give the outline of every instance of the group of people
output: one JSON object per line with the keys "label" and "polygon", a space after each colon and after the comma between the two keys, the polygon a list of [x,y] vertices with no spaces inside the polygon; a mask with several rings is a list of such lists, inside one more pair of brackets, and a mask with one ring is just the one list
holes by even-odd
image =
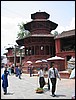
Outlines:
{"label": "group of people", "polygon": [[11,65],[7,65],[6,63],[5,67],[7,67],[8,72],[9,70],[9,75],[14,74],[14,68],[13,64]]}
{"label": "group of people", "polygon": [[[57,76],[61,81],[60,74],[58,72],[57,68],[55,67],[55,63],[53,62],[51,67],[49,68],[48,73],[48,88],[50,91],[50,85],[49,87],[50,83],[51,80],[52,85],[52,95],[53,97],[56,96],[55,93],[56,88]],[[4,93],[5,94],[7,94],[8,80],[9,70],[8,72],[7,67],[5,67],[4,73],[3,73],[1,78],[3,81],[2,80],[2,85]],[[39,77],[39,80],[40,88],[43,88],[45,84],[46,84],[44,75],[44,71],[43,67],[41,67],[38,73]],[[18,67],[17,65],[15,68],[15,73],[17,78],[19,75],[19,79],[21,79],[22,69],[21,71],[21,66]]]}
{"label": "group of people", "polygon": [[[56,88],[57,76],[61,81],[60,75],[56,67],[54,66],[56,66],[54,62],[52,62],[52,65],[48,71],[48,90],[50,90],[50,80],[52,84],[52,96],[55,97],[56,96],[55,93]],[[41,67],[39,73],[38,71],[39,79],[40,88],[43,88],[45,84],[44,72],[43,67]]]}
{"label": "group of people", "polygon": [[[4,69],[4,74],[3,72],[1,77],[2,81],[2,86],[4,93],[4,95],[7,94],[8,81],[8,75],[11,75],[12,68],[9,66],[8,68],[7,63]],[[21,66],[16,66],[15,69],[12,70],[16,70],[12,72],[15,73],[16,77],[20,76],[19,77],[20,80],[21,78],[22,71]]]}

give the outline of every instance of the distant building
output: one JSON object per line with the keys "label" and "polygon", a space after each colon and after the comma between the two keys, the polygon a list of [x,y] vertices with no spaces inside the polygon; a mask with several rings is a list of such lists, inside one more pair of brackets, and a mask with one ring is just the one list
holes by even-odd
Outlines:
{"label": "distant building", "polygon": [[55,42],[55,46],[56,54],[57,56],[61,56],[61,57],[65,58],[65,70],[67,67],[67,61],[70,61],[68,60],[72,58],[70,57],[74,57],[75,59],[75,29],[67,31],[64,31],[60,34],[54,38]]}
{"label": "distant building", "polygon": [[[14,57],[16,60],[16,64],[19,65],[20,63],[20,50],[17,46],[16,48],[16,52],[14,51],[15,49],[14,47],[8,47],[5,49],[9,51],[3,54],[6,55],[7,59],[7,64],[9,65],[13,65],[14,63]],[[25,52],[22,52],[22,61],[24,58],[24,54],[23,53]],[[22,51],[24,51],[23,49]]]}

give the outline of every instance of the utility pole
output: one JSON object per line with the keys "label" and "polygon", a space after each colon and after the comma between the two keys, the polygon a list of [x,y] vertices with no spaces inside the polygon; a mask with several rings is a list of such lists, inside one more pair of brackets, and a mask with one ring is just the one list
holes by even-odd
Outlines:
{"label": "utility pole", "polygon": [[15,46],[14,49],[14,67],[16,67],[16,45],[13,46]]}
{"label": "utility pole", "polygon": [[20,64],[22,67],[22,49],[20,49]]}

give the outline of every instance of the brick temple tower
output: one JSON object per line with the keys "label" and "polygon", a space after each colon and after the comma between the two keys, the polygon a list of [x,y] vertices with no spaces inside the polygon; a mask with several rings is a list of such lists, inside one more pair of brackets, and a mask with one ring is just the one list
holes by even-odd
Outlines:
{"label": "brick temple tower", "polygon": [[[25,58],[23,62],[25,62],[29,60],[33,62],[33,63],[37,60],[43,59],[47,59],[49,57],[55,56],[55,43],[54,36],[55,35],[51,34],[51,31],[56,29],[58,25],[58,24],[55,23],[49,20],[48,20],[50,16],[48,13],[44,12],[37,12],[33,14],[31,14],[31,17],[32,21],[25,24],[24,25],[25,30],[28,30],[31,34],[28,36],[22,39],[16,40],[17,44],[23,46],[25,46]],[[27,67],[26,63],[24,66]]]}

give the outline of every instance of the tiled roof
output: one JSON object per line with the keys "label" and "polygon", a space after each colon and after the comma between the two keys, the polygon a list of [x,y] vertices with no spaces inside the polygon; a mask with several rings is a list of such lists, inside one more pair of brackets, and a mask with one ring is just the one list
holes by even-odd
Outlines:
{"label": "tiled roof", "polygon": [[73,36],[75,36],[75,29],[67,31],[64,31],[60,34],[55,37],[54,39],[66,37]]}
{"label": "tiled roof", "polygon": [[31,37],[44,37],[42,38],[46,37],[50,38],[48,37],[53,38],[54,38],[54,35],[52,34],[33,34],[31,35],[25,36],[24,38],[16,40],[17,44],[21,44],[24,45],[24,39]]}
{"label": "tiled roof", "polygon": [[16,41],[23,40],[26,38],[31,37],[54,37],[54,35],[52,34],[34,34],[26,36],[21,39],[16,40]]}

